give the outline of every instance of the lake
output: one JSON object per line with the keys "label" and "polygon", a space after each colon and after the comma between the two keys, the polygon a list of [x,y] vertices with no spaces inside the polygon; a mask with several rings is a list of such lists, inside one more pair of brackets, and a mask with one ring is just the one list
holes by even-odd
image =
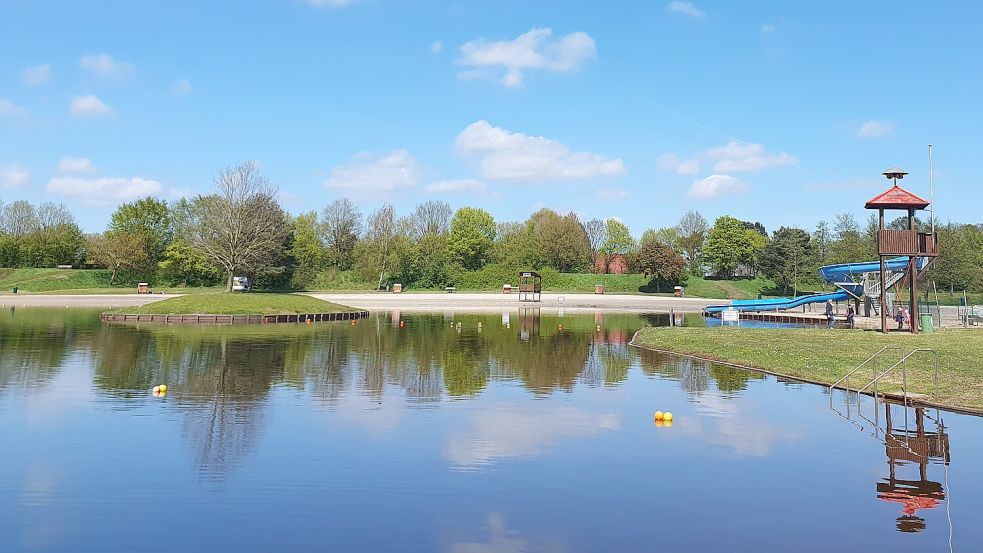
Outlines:
{"label": "lake", "polygon": [[[667,315],[497,313],[452,315],[381,313],[354,324],[206,327],[105,325],[96,311],[21,309],[0,314],[0,551],[434,551],[466,553],[632,551],[980,551],[983,531],[983,419],[949,412],[879,405],[874,427],[874,403],[869,397],[847,417],[843,393],[830,397],[824,387],[800,384],[720,365],[639,350],[627,345],[635,331],[646,325],[669,325]],[[673,412],[672,425],[654,423],[656,410]],[[163,382],[170,387],[165,397],[153,397],[150,388]],[[703,325],[698,315],[673,322]]]}

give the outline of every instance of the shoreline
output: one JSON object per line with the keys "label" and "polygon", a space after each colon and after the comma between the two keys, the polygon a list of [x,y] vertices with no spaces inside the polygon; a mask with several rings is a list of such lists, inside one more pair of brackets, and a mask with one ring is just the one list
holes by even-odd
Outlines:
{"label": "shoreline", "polygon": [[449,293],[412,293],[408,294],[376,293],[355,294],[351,293],[327,293],[311,292],[305,294],[322,300],[349,305],[353,307],[372,311],[467,312],[518,310],[522,308],[536,308],[549,312],[571,312],[607,310],[636,313],[676,312],[681,313],[701,313],[706,306],[719,304],[729,300],[697,298],[608,294],[603,295],[582,293],[567,294],[544,293],[540,302],[519,302],[517,294],[459,292]]}
{"label": "shoreline", "polygon": [[[358,309],[373,311],[462,312],[482,312],[538,308],[546,312],[617,311],[636,313],[670,312],[687,313],[700,313],[706,306],[719,304],[730,300],[698,298],[609,294],[601,295],[581,293],[569,294],[543,293],[541,302],[518,302],[518,294],[458,292],[452,293],[350,293],[300,292],[299,294],[334,303],[339,303]],[[155,294],[151,295],[123,294],[0,294],[0,307],[95,308],[135,307],[182,296],[187,294]]]}

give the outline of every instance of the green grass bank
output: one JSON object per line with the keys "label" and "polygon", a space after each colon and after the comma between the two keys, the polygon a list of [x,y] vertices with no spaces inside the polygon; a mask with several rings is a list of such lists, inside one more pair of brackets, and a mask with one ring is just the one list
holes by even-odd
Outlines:
{"label": "green grass bank", "polygon": [[126,307],[110,310],[111,313],[168,315],[175,314],[227,315],[250,314],[270,315],[277,314],[317,314],[356,311],[350,307],[321,300],[304,295],[294,294],[264,293],[244,293],[191,294],[168,299],[138,307]]}
{"label": "green grass bank", "polygon": [[[909,351],[918,347],[938,350],[941,373],[939,384],[935,384],[930,356],[920,354],[908,360],[908,392],[923,394],[933,403],[943,406],[983,411],[983,331],[971,329],[948,329],[930,334],[912,335],[905,333],[882,334],[877,332],[854,330],[798,329],[748,329],[731,327],[681,328],[646,328],[638,333],[635,343],[640,346],[727,362],[827,384],[833,383],[885,345],[898,345]],[[887,392],[901,392],[901,372],[897,371],[879,382],[879,390]],[[864,368],[851,381],[853,387],[862,386],[871,380],[871,372]],[[881,370],[888,367],[893,354],[888,352],[877,362]]]}

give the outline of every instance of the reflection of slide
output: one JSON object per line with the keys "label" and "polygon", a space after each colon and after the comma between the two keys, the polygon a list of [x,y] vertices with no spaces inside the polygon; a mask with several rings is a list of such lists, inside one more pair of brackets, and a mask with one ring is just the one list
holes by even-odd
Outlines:
{"label": "reflection of slide", "polygon": [[[821,267],[819,273],[823,280],[838,287],[839,291],[801,296],[794,298],[781,298],[746,300],[733,300],[730,304],[705,307],[705,313],[718,313],[730,307],[744,312],[786,310],[812,303],[824,303],[828,300],[835,301],[847,300],[851,297],[860,298],[865,295],[865,283],[853,280],[853,276],[861,276],[861,281],[864,274],[880,272],[880,263],[876,261],[872,262],[840,264]],[[907,269],[908,257],[899,257],[886,261],[887,272],[892,275],[888,282],[888,289],[899,280]],[[917,258],[919,271],[926,266],[928,258]]]}

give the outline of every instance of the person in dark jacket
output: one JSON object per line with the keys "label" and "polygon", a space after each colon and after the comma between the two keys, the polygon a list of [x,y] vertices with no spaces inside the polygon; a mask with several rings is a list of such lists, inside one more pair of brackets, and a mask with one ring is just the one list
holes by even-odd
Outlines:
{"label": "person in dark jacket", "polygon": [[831,300],[827,300],[825,312],[827,320],[828,328],[833,328],[835,320],[834,310],[833,305]]}
{"label": "person in dark jacket", "polygon": [[852,305],[848,307],[847,316],[847,320],[848,326],[851,330],[855,327],[855,310]]}

